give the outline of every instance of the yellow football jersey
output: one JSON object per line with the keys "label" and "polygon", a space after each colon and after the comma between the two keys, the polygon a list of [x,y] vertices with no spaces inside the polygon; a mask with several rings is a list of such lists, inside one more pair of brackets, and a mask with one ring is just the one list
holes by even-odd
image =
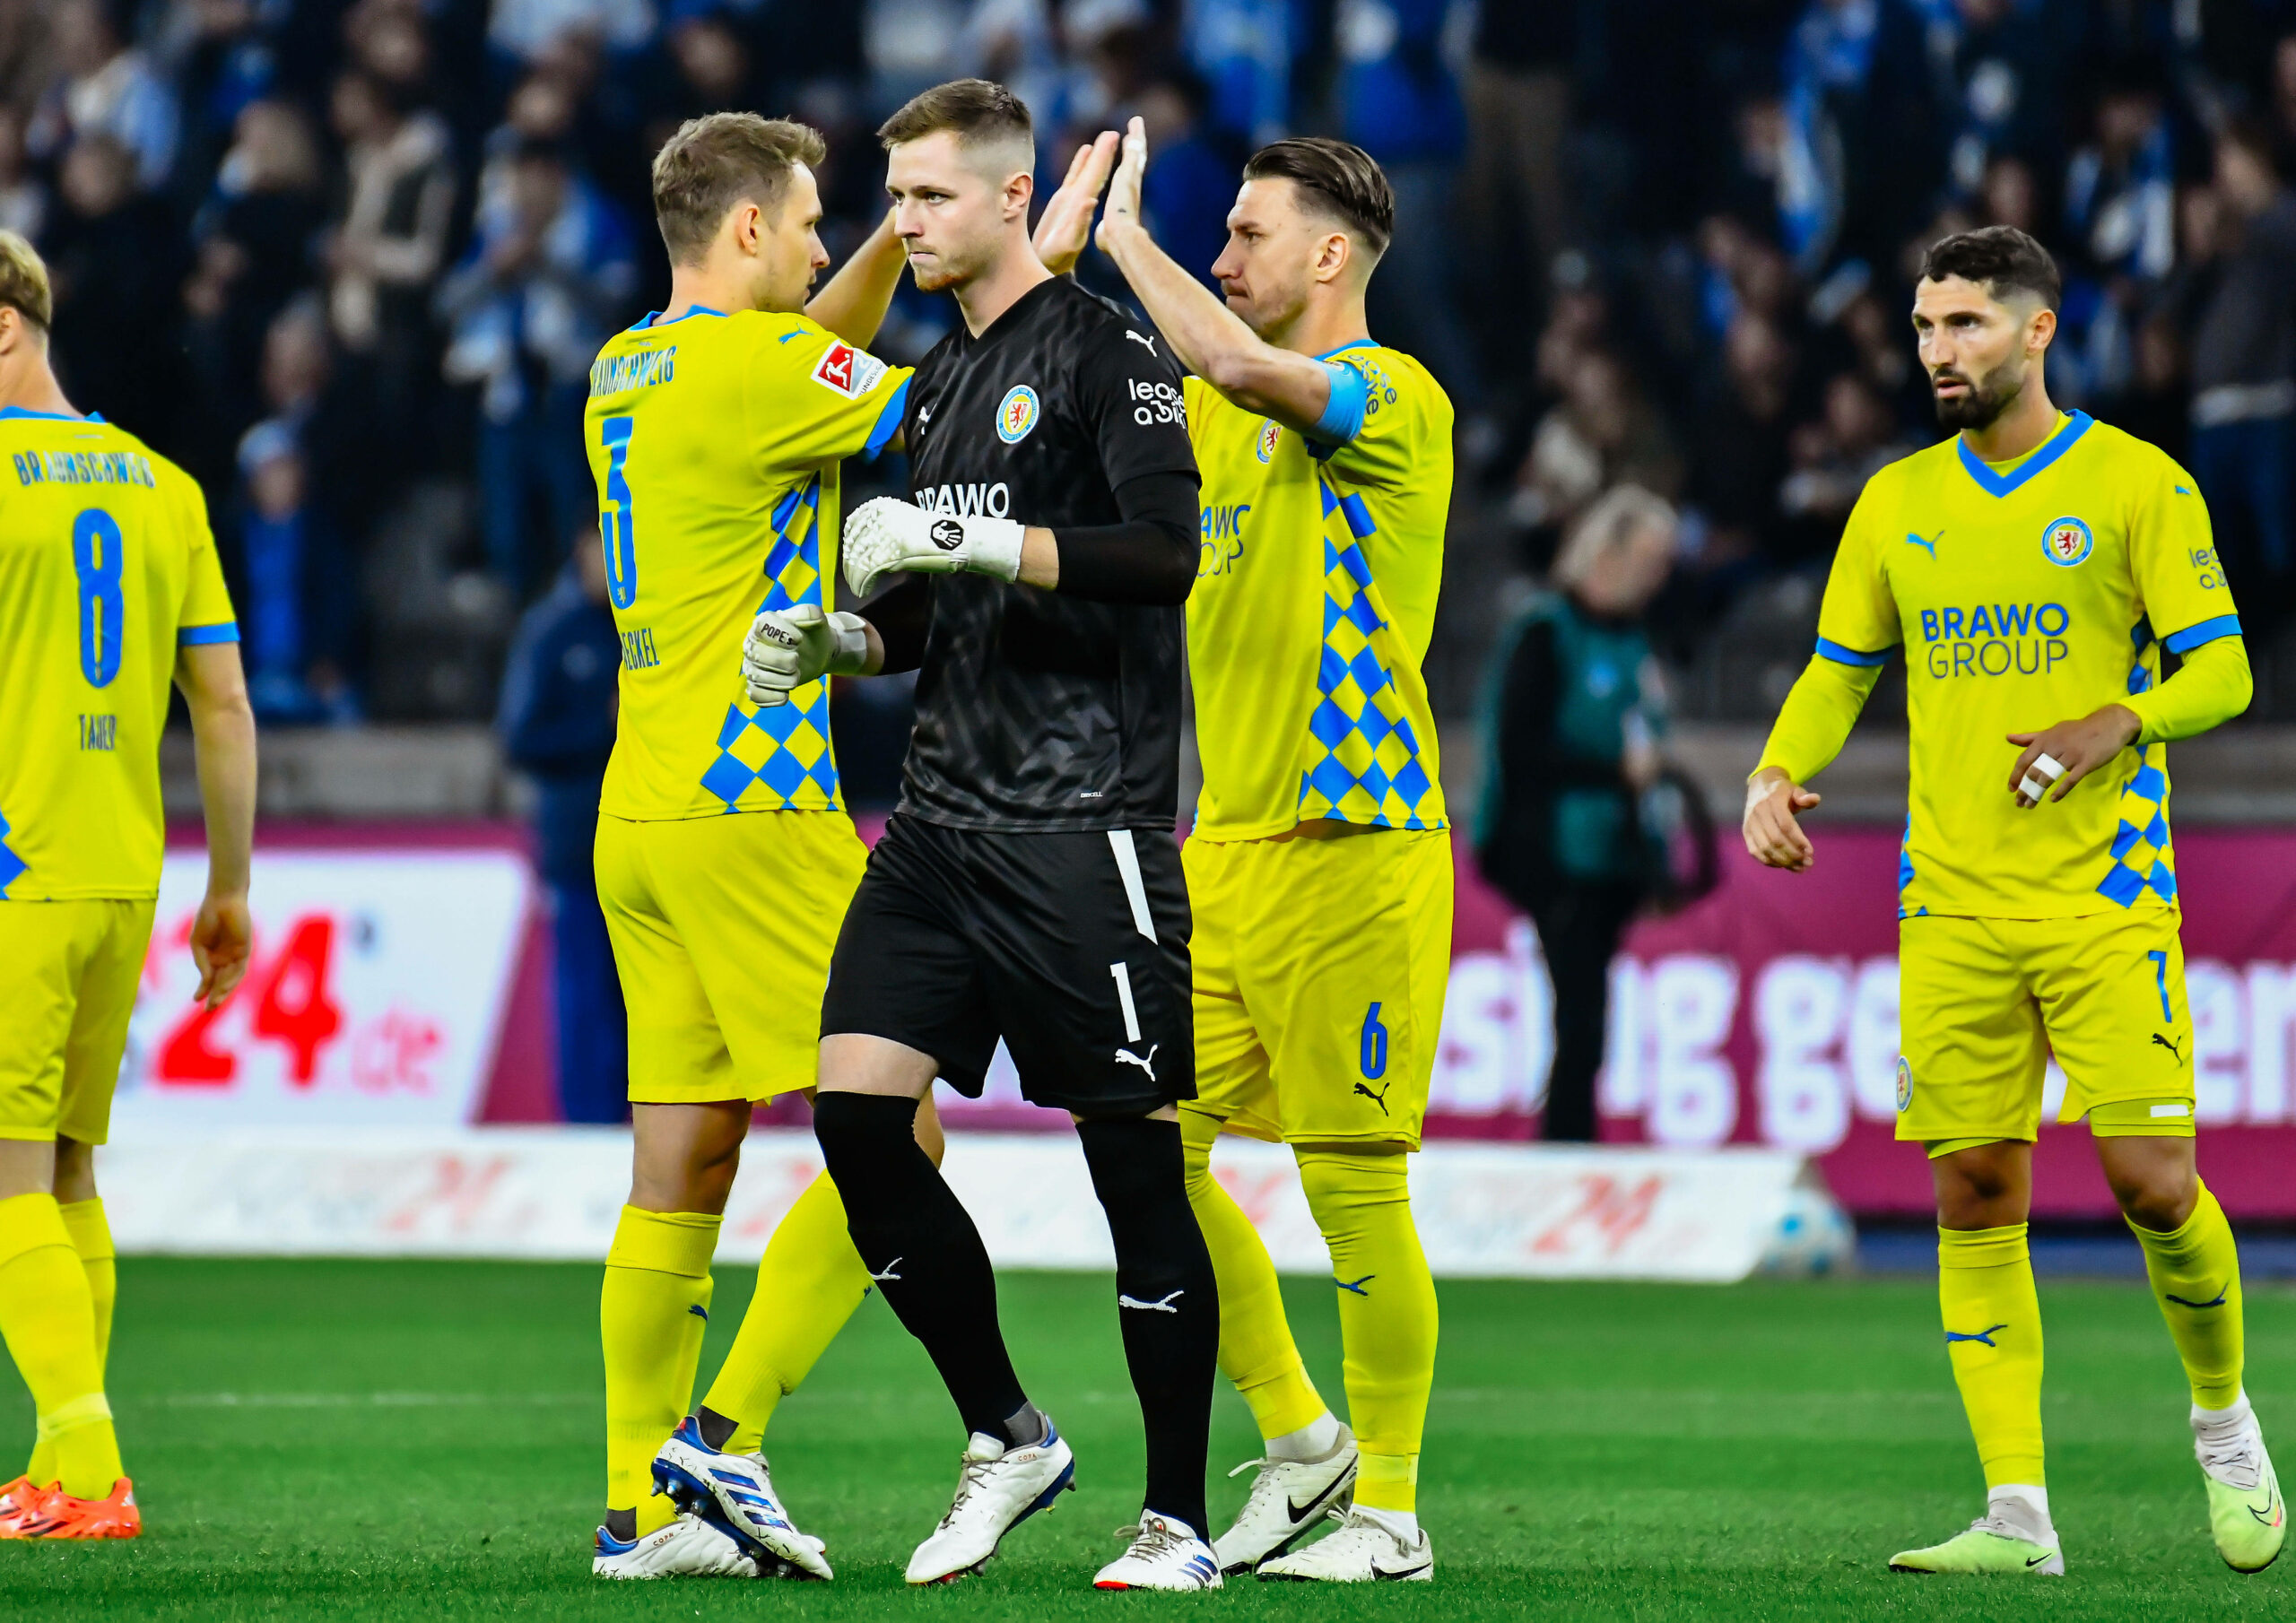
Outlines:
{"label": "yellow football jersey", "polygon": [[909,374],[845,343],[803,315],[695,310],[669,323],[648,318],[606,343],[592,367],[584,435],[597,490],[609,591],[622,645],[619,732],[603,787],[601,810],[626,820],[662,820],[735,812],[842,808],[831,742],[827,681],[802,686],[780,707],[751,706],[740,674],[743,641],[757,612],[806,603],[833,609],[841,458],[879,450],[899,431]]}
{"label": "yellow football jersey", "polygon": [[2161,679],[2161,649],[2180,654],[2240,629],[2196,482],[2158,448],[2076,412],[2037,450],[2010,464],[1986,464],[1957,437],[1884,468],[1866,484],[1838,550],[1821,609],[1818,654],[1851,665],[1878,665],[1900,644],[1906,652],[1911,757],[1909,817],[1900,869],[1900,913],[2011,918],[2067,916],[2118,907],[2173,906],[2176,894],[2164,744],[2127,751],[2084,779],[2061,802],[2017,810],[2006,781],[2019,751],[2005,735],[2039,731],[2152,686]]}
{"label": "yellow football jersey", "polygon": [[178,646],[239,640],[200,490],[187,475],[124,431],[99,419],[0,409],[0,487],[9,493],[0,507],[0,896],[13,901],[155,897],[165,840],[158,755]]}
{"label": "yellow football jersey", "polygon": [[1327,357],[1360,372],[1367,389],[1361,432],[1334,449],[1233,405],[1196,377],[1185,382],[1189,431],[1201,474],[1199,573],[1187,606],[1188,649],[1203,780],[1192,835],[1218,841],[1267,838],[1314,819],[1414,829],[1446,828],[1439,742],[1421,667],[1432,635],[1452,479],[1452,406],[1439,386],[1414,358],[1364,341]]}

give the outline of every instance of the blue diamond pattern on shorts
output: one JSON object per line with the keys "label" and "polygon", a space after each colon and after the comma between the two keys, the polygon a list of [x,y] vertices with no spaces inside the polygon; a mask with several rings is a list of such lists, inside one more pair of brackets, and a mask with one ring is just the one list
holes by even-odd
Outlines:
{"label": "blue diamond pattern on shorts", "polygon": [[29,864],[4,843],[11,827],[4,815],[0,813],[0,897],[4,897],[9,886],[28,869]]}
{"label": "blue diamond pattern on shorts", "polygon": [[1371,515],[1360,495],[1338,495],[1326,480],[1321,492],[1326,527],[1322,651],[1318,668],[1318,701],[1311,714],[1298,801],[1300,820],[1327,818],[1361,824],[1422,829],[1445,828],[1438,792],[1387,658],[1393,656],[1392,635],[1362,542],[1378,534]]}
{"label": "blue diamond pattern on shorts", "polygon": [[[701,778],[701,786],[725,803],[727,811],[839,809],[840,788],[831,742],[828,682],[817,681],[793,690],[787,704],[777,707],[729,706],[717,739],[719,752]],[[824,602],[818,517],[821,483],[817,476],[787,492],[771,511],[772,539],[763,571],[768,582],[760,612]]]}
{"label": "blue diamond pattern on shorts", "polygon": [[2155,746],[2144,751],[2144,762],[2121,794],[2117,830],[2109,851],[2113,864],[2097,889],[2106,898],[2125,908],[2131,906],[2149,890],[2163,902],[2174,901],[2177,890],[2170,830],[2164,811],[2170,785]]}

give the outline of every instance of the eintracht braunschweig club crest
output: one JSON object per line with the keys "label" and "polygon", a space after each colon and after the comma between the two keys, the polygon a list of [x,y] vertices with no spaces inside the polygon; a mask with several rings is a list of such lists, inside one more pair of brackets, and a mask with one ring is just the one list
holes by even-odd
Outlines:
{"label": "eintracht braunschweig club crest", "polygon": [[2094,542],[2091,529],[2082,518],[2068,516],[2053,520],[2044,534],[2044,550],[2050,561],[2062,567],[2070,567],[2084,561],[2093,551]]}

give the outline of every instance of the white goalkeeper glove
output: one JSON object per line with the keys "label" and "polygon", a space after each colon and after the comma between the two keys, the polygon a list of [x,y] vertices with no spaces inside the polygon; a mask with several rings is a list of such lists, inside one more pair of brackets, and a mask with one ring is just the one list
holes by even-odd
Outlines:
{"label": "white goalkeeper glove", "polygon": [[761,706],[774,707],[786,703],[792,690],[825,675],[862,673],[867,656],[866,623],[860,616],[842,612],[826,614],[818,604],[800,603],[785,610],[762,612],[755,618],[744,644],[743,673],[749,699]]}
{"label": "white goalkeeper glove", "polygon": [[868,597],[884,575],[900,571],[932,573],[978,572],[1011,582],[1018,578],[1025,525],[1010,520],[978,516],[955,516],[932,514],[895,498],[878,498],[862,505],[846,518],[842,541],[844,568],[857,595]]}

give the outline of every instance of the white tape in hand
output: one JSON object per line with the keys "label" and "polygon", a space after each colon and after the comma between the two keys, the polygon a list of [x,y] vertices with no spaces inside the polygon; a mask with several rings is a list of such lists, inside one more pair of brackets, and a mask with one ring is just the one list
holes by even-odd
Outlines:
{"label": "white tape in hand", "polygon": [[2065,774],[2066,767],[2046,753],[2042,753],[2030,765],[2019,785],[2019,793],[2030,801],[2038,803]]}

